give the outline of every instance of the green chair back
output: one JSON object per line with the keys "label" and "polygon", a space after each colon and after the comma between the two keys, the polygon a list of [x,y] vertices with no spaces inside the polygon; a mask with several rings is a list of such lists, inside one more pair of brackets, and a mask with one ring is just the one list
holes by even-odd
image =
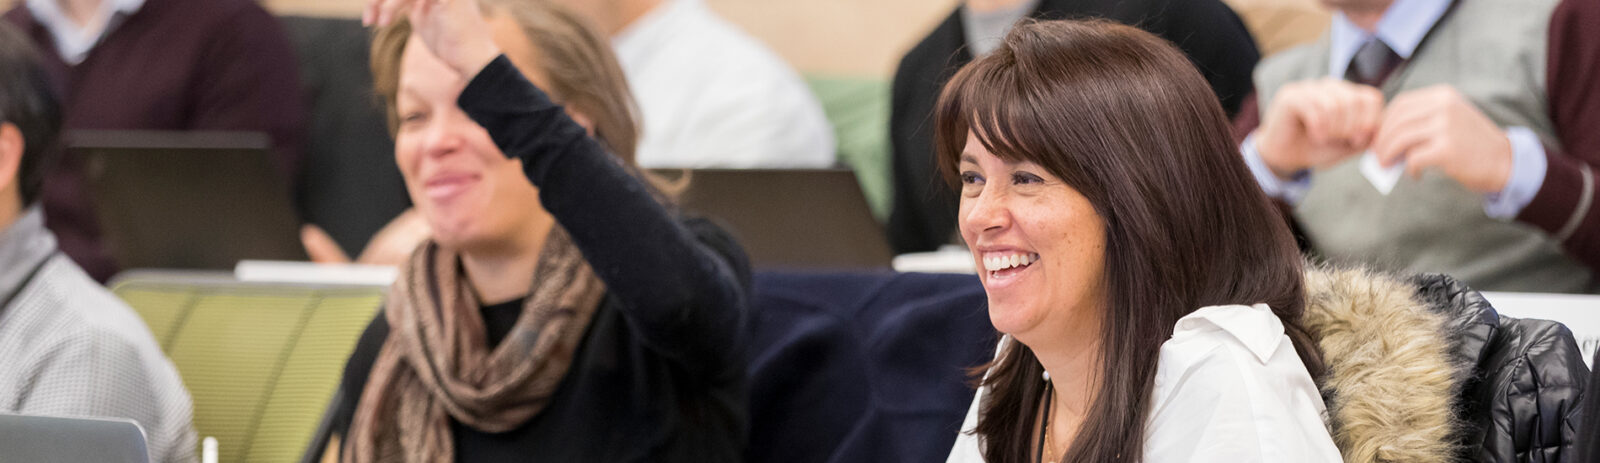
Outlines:
{"label": "green chair back", "polygon": [[889,122],[890,110],[890,83],[879,78],[841,76],[807,75],[807,83],[818,98],[826,115],[834,129],[837,142],[837,154],[839,161],[853,169],[876,218],[881,222],[887,221],[892,199],[892,180],[890,160]]}
{"label": "green chair back", "polygon": [[305,451],[339,382],[344,365],[359,336],[381,305],[384,287],[342,286],[239,282],[217,274],[139,271],[118,277],[111,289],[142,316],[168,356],[172,359],[194,402],[194,426],[200,436],[217,438],[219,461],[297,461]]}

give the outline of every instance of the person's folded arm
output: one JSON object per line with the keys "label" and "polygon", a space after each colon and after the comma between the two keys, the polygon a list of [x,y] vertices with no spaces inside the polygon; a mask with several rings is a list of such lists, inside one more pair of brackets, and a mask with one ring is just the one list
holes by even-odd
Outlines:
{"label": "person's folded arm", "polygon": [[1600,102],[1600,29],[1592,26],[1600,23],[1600,2],[1568,0],[1561,3],[1552,15],[1549,35],[1547,81],[1549,110],[1562,150],[1545,148],[1546,172],[1541,185],[1528,204],[1515,215],[1516,220],[1539,227],[1560,241],[1568,253],[1592,269],[1600,270],[1600,208],[1600,187],[1597,182],[1600,171]]}

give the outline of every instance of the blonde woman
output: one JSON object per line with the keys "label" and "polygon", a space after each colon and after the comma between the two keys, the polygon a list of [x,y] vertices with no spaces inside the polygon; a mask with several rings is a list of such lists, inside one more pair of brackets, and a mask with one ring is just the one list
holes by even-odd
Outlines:
{"label": "blonde woman", "polygon": [[363,335],[348,365],[332,427],[339,440],[328,447],[343,461],[734,461],[742,451],[744,387],[738,340],[749,276],[743,252],[714,224],[679,217],[661,191],[638,175],[631,158],[636,135],[625,85],[605,42],[571,15],[541,2],[380,1],[370,4],[366,22],[380,26],[373,43],[374,76],[389,105],[396,134],[396,157],[417,209],[433,235],[409,257],[380,315]]}

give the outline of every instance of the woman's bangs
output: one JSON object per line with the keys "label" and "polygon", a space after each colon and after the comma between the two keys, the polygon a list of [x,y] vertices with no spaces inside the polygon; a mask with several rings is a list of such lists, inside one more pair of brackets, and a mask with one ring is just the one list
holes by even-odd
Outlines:
{"label": "woman's bangs", "polygon": [[979,80],[966,88],[970,103],[966,109],[966,121],[978,140],[987,151],[1008,162],[1031,161],[1033,157],[1020,141],[1025,137],[1019,136],[1019,127],[1026,122],[1018,110],[1028,104],[1019,88],[1014,66],[995,66],[994,72],[981,75]]}

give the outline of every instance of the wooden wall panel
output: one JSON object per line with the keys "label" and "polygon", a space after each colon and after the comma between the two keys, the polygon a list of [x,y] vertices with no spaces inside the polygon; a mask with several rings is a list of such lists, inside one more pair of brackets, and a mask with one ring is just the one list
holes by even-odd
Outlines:
{"label": "wooden wall panel", "polygon": [[[902,55],[958,4],[957,0],[706,0],[717,11],[766,43],[803,72],[824,74],[887,78]],[[1314,39],[1325,30],[1328,16],[1317,0],[1225,0],[1240,13],[1266,53]],[[349,17],[358,16],[363,0],[261,0],[268,8],[280,14]],[[0,5],[10,6],[21,0],[0,0]]]}

